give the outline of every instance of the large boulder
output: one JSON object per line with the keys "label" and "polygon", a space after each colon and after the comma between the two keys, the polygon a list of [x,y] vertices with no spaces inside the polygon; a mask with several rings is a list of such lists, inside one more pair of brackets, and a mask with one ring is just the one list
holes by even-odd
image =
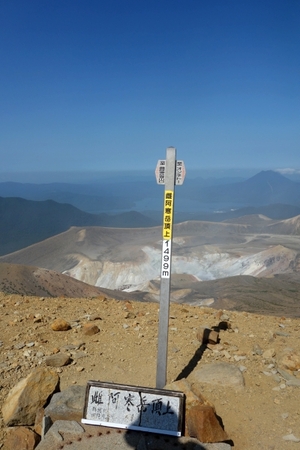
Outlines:
{"label": "large boulder", "polygon": [[10,430],[4,444],[4,450],[34,450],[40,441],[40,436],[29,428],[25,427],[15,427]]}
{"label": "large boulder", "polygon": [[229,439],[227,434],[222,427],[217,417],[214,405],[211,403],[201,394],[200,389],[194,390],[188,380],[182,379],[165,386],[165,389],[184,392],[185,396],[185,428],[184,435],[197,439],[201,442],[208,443],[213,443],[225,441]]}
{"label": "large boulder", "polygon": [[164,389],[182,392],[185,394],[185,406],[186,408],[190,408],[192,406],[201,404],[202,405],[208,405],[213,406],[200,392],[196,392],[196,393],[192,390],[190,382],[186,379],[185,378],[178,380],[166,385]]}
{"label": "large boulder", "polygon": [[49,404],[45,409],[44,415],[51,417],[52,422],[59,420],[66,420],[70,421],[75,420],[79,421],[82,419],[85,399],[86,390],[86,386],[73,385],[62,391],[53,395]]}
{"label": "large boulder", "polygon": [[2,407],[2,413],[5,425],[9,426],[26,425],[34,425],[37,410],[45,405],[49,397],[58,389],[59,379],[57,372],[47,368],[39,368],[35,370],[11,389]]}

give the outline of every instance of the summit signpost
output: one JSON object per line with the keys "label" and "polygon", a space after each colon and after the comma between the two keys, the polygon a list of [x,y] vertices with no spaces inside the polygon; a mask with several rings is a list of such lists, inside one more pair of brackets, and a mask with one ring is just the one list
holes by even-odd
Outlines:
{"label": "summit signpost", "polygon": [[157,183],[165,186],[163,208],[162,241],[161,272],[159,321],[158,340],[157,373],[156,378],[156,388],[161,389],[165,386],[167,377],[167,362],[168,340],[169,315],[170,299],[171,273],[172,243],[175,192],[175,185],[179,185],[183,184],[185,173],[185,167],[183,161],[176,161],[176,150],[173,146],[166,149],[166,160],[159,160],[155,171]]}
{"label": "summit signpost", "polygon": [[185,172],[184,161],[176,161],[176,149],[170,146],[166,151],[166,160],[159,160],[155,171],[157,183],[165,185],[163,211],[161,273],[159,325],[157,368],[156,389],[123,385],[93,381],[89,381],[86,390],[85,404],[82,423],[94,425],[105,426],[151,432],[177,436],[181,436],[183,417],[184,393],[162,389],[166,384],[168,337],[170,294],[171,274],[172,240],[174,208],[174,194],[175,184],[179,185],[183,183]]}
{"label": "summit signpost", "polygon": [[185,169],[183,161],[176,161],[176,149],[170,146],[166,151],[166,159],[158,162],[155,173],[156,173],[157,183],[165,186],[163,210],[161,274],[160,304],[156,389],[96,381],[89,381],[87,385],[82,423],[94,425],[104,426],[171,435],[176,436],[181,436],[183,420],[184,393],[162,389],[166,384],[169,316],[171,273],[172,243],[174,207],[174,187],[183,183],[185,175]]}

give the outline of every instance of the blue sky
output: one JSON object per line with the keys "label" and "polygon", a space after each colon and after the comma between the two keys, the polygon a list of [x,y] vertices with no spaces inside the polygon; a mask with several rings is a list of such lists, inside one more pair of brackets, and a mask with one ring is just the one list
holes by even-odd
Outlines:
{"label": "blue sky", "polygon": [[158,159],[165,157],[165,148],[171,145],[177,147],[177,157],[184,160],[188,173],[189,168],[300,168],[300,2],[296,0],[159,0],[10,0],[0,2],[0,138],[1,172],[70,171],[129,169],[154,169]]}

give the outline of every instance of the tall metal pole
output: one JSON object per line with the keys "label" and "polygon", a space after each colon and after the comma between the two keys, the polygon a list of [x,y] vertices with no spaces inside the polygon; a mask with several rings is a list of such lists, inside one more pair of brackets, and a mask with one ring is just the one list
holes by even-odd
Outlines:
{"label": "tall metal pole", "polygon": [[166,385],[167,375],[168,332],[169,324],[170,291],[171,283],[171,268],[172,246],[173,219],[174,213],[174,204],[176,165],[176,149],[170,146],[166,151],[165,175],[164,179],[165,183],[163,214],[163,223],[162,230],[163,242],[162,247],[161,270],[160,302],[159,317],[158,344],[157,369],[156,382],[156,388],[162,388]]}

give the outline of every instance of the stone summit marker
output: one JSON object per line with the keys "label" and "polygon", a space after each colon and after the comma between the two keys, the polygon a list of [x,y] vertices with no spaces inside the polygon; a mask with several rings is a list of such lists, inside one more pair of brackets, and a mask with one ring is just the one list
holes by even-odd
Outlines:
{"label": "stone summit marker", "polygon": [[170,293],[171,267],[172,239],[174,206],[174,186],[183,184],[185,174],[185,167],[183,161],[176,161],[176,148],[168,147],[166,153],[166,160],[159,160],[155,171],[157,183],[165,185],[162,233],[163,237],[161,267],[161,283],[157,367],[156,389],[95,381],[88,381],[87,386],[82,423],[87,424],[127,429],[157,433],[181,437],[183,418],[184,396],[182,392],[172,391],[162,389],[166,384],[168,334]]}
{"label": "stone summit marker", "polygon": [[162,235],[163,239],[162,246],[161,269],[160,304],[158,342],[157,371],[156,384],[156,388],[162,388],[166,385],[167,373],[168,328],[169,324],[170,291],[171,281],[171,269],[172,247],[173,220],[174,212],[174,194],[175,184],[179,185],[183,184],[186,171],[183,161],[176,161],[176,150],[173,146],[166,149],[166,160],[159,160],[155,171],[157,183],[165,185],[163,211],[163,216]]}

